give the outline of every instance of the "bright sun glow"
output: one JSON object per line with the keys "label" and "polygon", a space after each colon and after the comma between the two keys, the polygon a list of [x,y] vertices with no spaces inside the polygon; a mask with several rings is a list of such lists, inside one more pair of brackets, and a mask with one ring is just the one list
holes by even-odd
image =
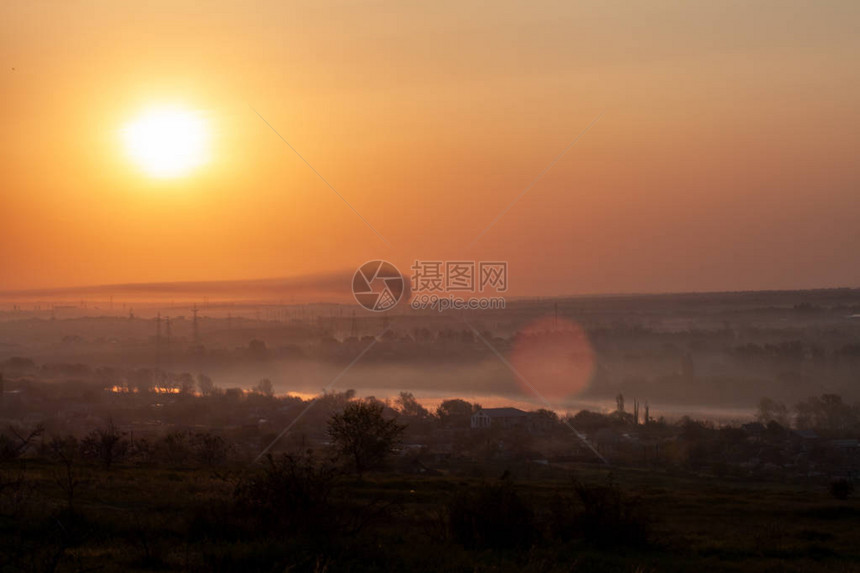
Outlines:
{"label": "bright sun glow", "polygon": [[150,111],[137,118],[123,129],[123,135],[126,147],[131,157],[145,172],[154,177],[165,178],[181,176],[206,163],[209,159],[209,130],[206,121],[197,113],[184,110],[171,108]]}

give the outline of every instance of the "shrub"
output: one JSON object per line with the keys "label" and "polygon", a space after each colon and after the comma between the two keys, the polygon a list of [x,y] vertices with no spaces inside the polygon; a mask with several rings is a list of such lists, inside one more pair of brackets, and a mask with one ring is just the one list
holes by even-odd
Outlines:
{"label": "shrub", "polygon": [[462,492],[454,496],[448,506],[448,519],[449,531],[453,539],[467,548],[489,549],[522,548],[529,546],[535,537],[534,511],[521,497],[509,482],[505,481],[497,485],[486,485],[479,488]]}
{"label": "shrub", "polygon": [[191,447],[190,444],[189,433],[184,431],[176,431],[167,434],[157,443],[157,448],[160,458],[170,465],[180,465],[188,462]]}
{"label": "shrub", "polygon": [[123,459],[128,451],[129,443],[125,437],[125,433],[119,431],[112,421],[106,427],[92,431],[81,441],[80,446],[81,454],[87,458],[99,461],[106,469],[110,469],[112,464]]}
{"label": "shrub", "polygon": [[640,505],[639,499],[627,496],[616,483],[610,480],[606,485],[590,485],[575,481],[574,490],[582,508],[576,516],[580,533],[588,542],[600,547],[639,547],[647,545],[650,532],[650,524]]}
{"label": "shrub", "polygon": [[4,433],[0,434],[0,462],[5,462],[17,460],[20,457],[27,451],[33,441],[44,433],[44,428],[40,423],[35,429],[28,431],[9,425]]}
{"label": "shrub", "polygon": [[828,488],[830,493],[835,499],[844,500],[851,496],[854,491],[854,484],[846,478],[841,478],[831,481]]}
{"label": "shrub", "polygon": [[226,462],[228,455],[228,444],[224,438],[207,432],[208,433],[199,433],[194,436],[192,440],[192,444],[195,456],[202,465],[210,467],[220,465]]}
{"label": "shrub", "polygon": [[282,531],[312,533],[322,531],[334,524],[336,513],[330,500],[336,474],[332,467],[323,463],[316,463],[309,454],[303,457],[284,455],[278,458],[267,455],[263,471],[240,480],[235,490],[234,495],[237,510],[258,523],[276,527]]}

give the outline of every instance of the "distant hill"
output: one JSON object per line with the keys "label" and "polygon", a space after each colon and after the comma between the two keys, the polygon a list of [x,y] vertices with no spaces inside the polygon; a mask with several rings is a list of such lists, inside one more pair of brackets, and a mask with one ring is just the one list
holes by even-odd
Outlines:
{"label": "distant hill", "polygon": [[204,298],[215,300],[264,300],[290,302],[346,302],[352,300],[350,285],[352,273],[346,272],[291,277],[244,280],[212,281],[188,281],[94,285],[58,288],[27,289],[10,291],[0,291],[0,300],[13,301],[76,301],[90,299],[107,299],[111,297],[120,297],[124,300],[139,300],[154,301],[167,299],[176,301],[191,300],[198,301]]}

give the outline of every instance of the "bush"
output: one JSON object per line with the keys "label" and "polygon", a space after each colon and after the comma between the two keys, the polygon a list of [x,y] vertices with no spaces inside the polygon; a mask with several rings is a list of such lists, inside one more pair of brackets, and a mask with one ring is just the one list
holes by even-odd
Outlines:
{"label": "bush", "polygon": [[17,460],[20,457],[27,451],[33,441],[44,433],[44,428],[40,423],[35,429],[28,431],[9,426],[4,433],[0,434],[0,462],[5,462]]}
{"label": "bush", "polygon": [[638,499],[628,496],[611,480],[605,485],[585,484],[577,481],[573,482],[574,496],[559,494],[555,495],[549,508],[548,533],[557,540],[581,539],[594,546],[602,548],[644,547],[649,543],[651,524],[641,507]]}
{"label": "bush", "polygon": [[157,448],[159,457],[169,464],[174,466],[187,464],[191,449],[189,433],[184,431],[175,431],[168,434],[158,441]]}
{"label": "bush", "polygon": [[520,496],[508,481],[497,485],[486,485],[479,488],[458,493],[448,505],[448,521],[449,531],[453,539],[467,548],[490,549],[522,548],[530,546],[535,537],[534,511]]}
{"label": "bush", "polygon": [[198,433],[192,439],[192,444],[195,456],[200,463],[205,466],[210,467],[224,464],[228,456],[228,444],[224,438],[207,432],[208,433]]}
{"label": "bush", "polygon": [[321,532],[334,525],[336,514],[330,499],[337,473],[328,465],[316,463],[311,456],[297,457],[286,455],[276,458],[268,455],[262,472],[243,479],[235,489],[234,498],[238,512],[247,516],[253,521],[266,527],[273,526],[281,531],[312,534]]}
{"label": "bush", "polygon": [[114,463],[122,460],[128,452],[129,443],[125,437],[125,432],[120,432],[111,420],[106,427],[94,430],[87,435],[80,443],[81,454],[86,458],[98,461],[108,470]]}
{"label": "bush", "polygon": [[627,496],[616,483],[610,480],[606,485],[589,485],[576,481],[574,483],[574,490],[582,508],[576,517],[580,534],[589,542],[600,547],[641,547],[648,544],[650,532],[650,524],[641,507],[639,499]]}
{"label": "bush", "polygon": [[854,485],[850,480],[843,478],[842,478],[831,481],[828,488],[830,493],[835,499],[844,500],[851,496],[854,491]]}

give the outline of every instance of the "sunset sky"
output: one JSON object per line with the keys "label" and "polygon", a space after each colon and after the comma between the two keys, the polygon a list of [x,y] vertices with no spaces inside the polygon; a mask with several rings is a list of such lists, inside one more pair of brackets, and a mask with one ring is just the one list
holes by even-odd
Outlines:
{"label": "sunset sky", "polygon": [[[388,259],[406,271],[414,259],[509,260],[511,292],[524,295],[860,286],[860,1],[607,2],[602,0],[543,2],[325,2],[57,1],[5,0],[0,12],[0,290],[132,282],[249,279],[351,271],[369,259]],[[123,135],[147,112],[174,108],[207,127],[206,156],[185,173],[155,176],[135,162]],[[469,245],[598,116],[589,131],[473,246]],[[265,118],[387,241],[381,240],[258,116]]]}

